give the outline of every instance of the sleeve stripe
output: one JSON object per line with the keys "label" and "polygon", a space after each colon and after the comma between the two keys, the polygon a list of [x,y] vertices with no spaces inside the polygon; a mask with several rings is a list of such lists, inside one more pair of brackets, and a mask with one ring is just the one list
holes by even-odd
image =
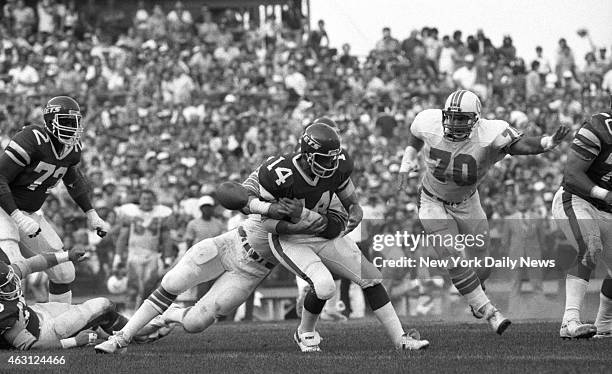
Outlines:
{"label": "sleeve stripe", "polygon": [[601,148],[601,142],[597,136],[590,130],[586,128],[581,128],[576,135],[576,138],[579,138],[588,144],[585,140],[586,139],[587,140],[594,145],[599,149]]}
{"label": "sleeve stripe", "polygon": [[21,161],[15,156],[11,150],[7,149],[6,148],[5,152],[16,164],[22,167],[24,167],[27,165]]}
{"label": "sleeve stripe", "polygon": [[580,134],[576,134],[575,138],[574,143],[578,145],[583,144],[588,147],[591,148],[595,149],[600,150],[600,145],[593,142],[587,138]]}
{"label": "sleeve stripe", "polygon": [[349,177],[347,185],[342,189],[335,192],[341,200],[345,198],[347,198],[355,192],[355,188],[352,182]]}
{"label": "sleeve stripe", "polygon": [[6,148],[10,148],[18,153],[24,160],[26,164],[29,164],[31,161],[29,154],[26,152],[24,148],[14,141],[11,140]]}
{"label": "sleeve stripe", "polygon": [[597,155],[575,144],[571,144],[571,149],[573,150],[579,155],[583,158],[587,160],[590,160],[594,159]]}
{"label": "sleeve stripe", "polygon": [[337,190],[340,191],[344,189],[348,184],[350,182],[350,178],[346,178],[348,179],[342,183],[338,188]]}

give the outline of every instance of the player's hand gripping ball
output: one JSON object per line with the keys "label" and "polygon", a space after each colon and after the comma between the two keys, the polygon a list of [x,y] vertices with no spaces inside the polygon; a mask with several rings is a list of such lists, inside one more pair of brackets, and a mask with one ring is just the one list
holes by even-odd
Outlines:
{"label": "player's hand gripping ball", "polygon": [[219,203],[225,208],[231,210],[237,210],[245,207],[248,202],[248,194],[246,188],[240,184],[235,182],[225,182],[218,186],[216,193],[216,198]]}

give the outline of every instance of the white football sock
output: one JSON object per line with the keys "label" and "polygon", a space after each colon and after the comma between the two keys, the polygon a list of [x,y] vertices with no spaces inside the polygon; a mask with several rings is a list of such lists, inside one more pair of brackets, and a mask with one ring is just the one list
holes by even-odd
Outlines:
{"label": "white football sock", "polygon": [[601,293],[600,294],[600,303],[598,312],[595,324],[599,332],[603,332],[612,330],[612,299],[609,298]]}
{"label": "white football sock", "polygon": [[402,325],[395,311],[391,302],[390,302],[377,309],[373,311],[376,317],[384,327],[386,333],[391,340],[395,347],[400,347],[402,339],[404,332]]}
{"label": "white football sock", "polygon": [[563,318],[564,323],[572,320],[576,320],[580,321],[580,312],[588,284],[588,281],[568,274],[566,278],[566,297],[565,310]]}
{"label": "white football sock", "polygon": [[469,305],[474,308],[475,311],[479,311],[485,305],[491,302],[479,284],[474,290],[464,295],[463,295],[466,299]]}
{"label": "white football sock", "polygon": [[72,294],[71,290],[61,294],[55,294],[49,293],[49,294],[48,298],[49,302],[56,302],[60,303],[71,304],[72,300]]}
{"label": "white football sock", "polygon": [[148,323],[155,317],[160,314],[158,310],[154,306],[152,302],[147,299],[142,304],[139,308],[129,320],[127,324],[123,327],[121,331],[123,332],[125,338],[129,340],[134,336]]}

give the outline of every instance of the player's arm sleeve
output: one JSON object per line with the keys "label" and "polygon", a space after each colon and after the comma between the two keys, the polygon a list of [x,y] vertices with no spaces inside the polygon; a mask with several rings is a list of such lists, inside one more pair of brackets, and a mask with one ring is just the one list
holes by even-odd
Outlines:
{"label": "player's arm sleeve", "polygon": [[268,218],[262,221],[262,225],[266,231],[275,234],[301,234],[306,233],[311,234],[319,234],[317,233],[313,233],[312,227],[321,223],[325,218],[318,213],[305,208],[304,208],[298,222],[296,223],[292,223],[288,221],[272,219]]}
{"label": "player's arm sleeve", "polygon": [[[520,131],[511,126],[507,122],[503,122],[499,133],[494,139],[491,145],[493,149],[498,150],[505,154],[517,154],[512,152],[516,146],[516,144],[521,142],[525,139]],[[539,139],[538,144],[539,146]]]}
{"label": "player's arm sleeve", "polygon": [[0,207],[9,215],[18,208],[11,193],[9,185],[26,166],[30,164],[31,160],[31,152],[27,151],[29,142],[24,131],[16,135],[14,139],[10,141],[6,148],[0,154]]}
{"label": "player's arm sleeve", "polygon": [[10,265],[12,266],[16,274],[23,278],[30,274],[48,269],[60,263],[66,262],[69,260],[68,256],[68,252],[62,251],[63,252],[47,253],[41,254],[22,260]]}
{"label": "player's arm sleeve", "polygon": [[93,209],[90,197],[91,191],[90,184],[80,169],[77,165],[69,167],[63,179],[63,181],[67,188],[69,194],[76,204],[85,212]]}
{"label": "player's arm sleeve", "polygon": [[576,134],[570,147],[564,171],[565,183],[575,191],[590,196],[595,185],[585,173],[590,167],[594,159],[598,156],[601,149],[601,142],[596,133],[590,125],[586,123]]}

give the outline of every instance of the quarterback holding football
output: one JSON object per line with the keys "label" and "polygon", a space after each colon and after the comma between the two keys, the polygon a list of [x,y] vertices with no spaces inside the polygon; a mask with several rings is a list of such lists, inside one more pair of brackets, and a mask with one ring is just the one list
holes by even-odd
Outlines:
{"label": "quarterback holding football", "polygon": [[[96,231],[102,238],[111,228],[94,210],[89,197],[90,188],[88,182],[80,170],[78,165],[81,159],[82,147],[80,141],[83,131],[80,108],[75,100],[66,96],[58,96],[49,100],[44,110],[44,127],[33,125],[26,126],[12,138],[5,150],[0,152],[0,236],[1,260],[10,264],[38,254],[63,251],[63,242],[39,211],[53,187],[62,180],[75,203],[86,213],[90,228]],[[72,263],[66,262],[46,270],[49,277],[49,301],[61,302],[70,304],[72,297],[70,286],[75,277],[75,270]]]}
{"label": "quarterback holding football", "polygon": [[[428,109],[419,113],[410,127],[410,133],[399,172],[399,189],[404,188],[411,173],[419,168],[418,153],[422,153],[426,166],[420,188],[418,216],[427,234],[432,234],[455,237],[460,234],[472,234],[485,238],[484,245],[465,248],[465,256],[469,258],[486,256],[488,252],[488,221],[481,205],[477,188],[491,167],[507,155],[526,155],[544,153],[556,147],[570,130],[561,125],[552,136],[525,137],[505,121],[481,119],[481,102],[477,95],[467,90],[458,90],[448,96],[443,109]],[[502,334],[511,322],[490,302],[482,285],[490,273],[490,268],[481,267],[475,270],[469,267],[449,266],[448,270],[453,284],[466,300],[476,318],[484,318],[495,332]],[[461,252],[452,247],[436,246],[436,250],[441,258],[462,256]]]}

